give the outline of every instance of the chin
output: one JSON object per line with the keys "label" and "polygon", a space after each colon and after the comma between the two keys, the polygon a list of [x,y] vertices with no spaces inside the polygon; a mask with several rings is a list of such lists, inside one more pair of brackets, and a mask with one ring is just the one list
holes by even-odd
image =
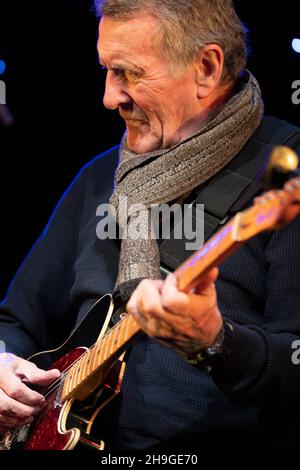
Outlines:
{"label": "chin", "polygon": [[149,138],[145,137],[131,136],[129,132],[127,138],[127,144],[129,149],[133,152],[137,154],[147,153],[155,151],[160,149],[161,147],[161,141],[157,141],[157,139]]}

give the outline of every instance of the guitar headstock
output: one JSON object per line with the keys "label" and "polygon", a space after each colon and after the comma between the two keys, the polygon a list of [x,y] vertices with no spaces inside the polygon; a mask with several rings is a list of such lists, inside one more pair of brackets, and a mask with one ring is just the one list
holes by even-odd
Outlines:
{"label": "guitar headstock", "polygon": [[275,230],[292,221],[300,214],[300,177],[296,177],[286,182],[282,190],[270,190],[254,200],[254,205],[249,209],[236,215],[233,222],[232,238],[236,241],[245,241],[266,230]]}

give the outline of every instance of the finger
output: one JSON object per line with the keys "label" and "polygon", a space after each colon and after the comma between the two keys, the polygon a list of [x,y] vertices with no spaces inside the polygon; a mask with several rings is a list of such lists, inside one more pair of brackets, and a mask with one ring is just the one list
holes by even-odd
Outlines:
{"label": "finger", "polygon": [[284,212],[283,217],[284,222],[288,223],[294,220],[298,215],[300,211],[300,205],[298,204],[297,204],[289,206]]}
{"label": "finger", "polygon": [[16,418],[11,417],[0,414],[0,426],[3,427],[9,428],[17,426],[20,421]]}
{"label": "finger", "polygon": [[[140,288],[139,295],[136,302],[137,309],[139,312],[139,321],[143,330],[150,336],[162,337],[170,339],[174,339],[185,332],[185,326],[187,322],[186,317],[177,312],[176,308],[172,311],[164,308],[162,295],[160,291],[164,290],[163,284],[160,284],[157,289],[157,284],[151,281],[144,281]],[[187,295],[179,292],[175,286],[176,294],[183,295],[183,301],[188,305],[185,305],[186,310],[189,310],[189,299]],[[176,285],[176,280],[173,275],[170,282],[173,286]],[[173,292],[171,292],[172,299],[171,300],[174,304]]]}
{"label": "finger", "polygon": [[137,305],[138,291],[139,290],[135,289],[126,305],[126,311],[130,314],[134,316],[137,310]]}
{"label": "finger", "polygon": [[127,311],[138,319],[141,313],[145,313],[156,308],[161,309],[160,294],[163,287],[163,281],[159,280],[145,280],[140,283],[138,287],[133,293],[126,307]]}
{"label": "finger", "polygon": [[150,336],[157,336],[161,331],[163,310],[160,297],[160,291],[163,283],[162,281],[144,280],[140,284],[134,293],[127,307],[129,312],[135,317],[143,331]]}
{"label": "finger", "polygon": [[157,288],[158,292],[162,292],[161,291],[163,287],[164,281],[162,280],[151,280],[151,281],[156,288]]}
{"label": "finger", "polygon": [[55,380],[59,378],[61,374],[58,369],[52,369],[48,371],[39,368],[34,364],[28,361],[21,359],[16,370],[17,375],[23,379],[27,379],[30,383],[43,386],[46,386],[50,384]]}
{"label": "finger", "polygon": [[41,408],[39,407],[34,407],[23,404],[14,399],[10,397],[0,388],[0,414],[10,417],[21,419],[27,419],[39,413]]}
{"label": "finger", "polygon": [[[178,291],[177,285],[177,281],[174,275],[170,275],[166,280],[162,292],[162,303],[164,310],[171,312],[177,316],[186,317],[204,318],[205,316],[209,314],[209,310],[216,306],[216,292],[213,283],[208,284],[204,291],[199,294],[197,293],[185,293]],[[218,272],[210,273],[206,278],[206,281],[214,279]]]}
{"label": "finger", "polygon": [[16,362],[17,364],[17,362],[19,358],[11,353],[4,352],[6,353],[0,353],[0,366],[3,367],[13,367]]}
{"label": "finger", "polygon": [[185,316],[192,313],[192,310],[196,310],[199,311],[201,304],[200,305],[201,300],[198,295],[184,293],[179,291],[177,285],[177,281],[176,276],[172,274],[167,277],[164,286],[162,290],[162,304],[164,309],[168,311],[177,316]]}
{"label": "finger", "polygon": [[144,280],[140,285],[139,295],[137,301],[137,307],[139,311],[148,315],[155,313],[158,315],[163,314],[163,308],[161,298],[160,290],[162,290],[163,286],[161,282],[158,284],[157,282],[150,280]]}
{"label": "finger", "polygon": [[31,406],[41,406],[45,402],[45,398],[39,393],[30,389],[30,388],[23,383],[19,376],[12,372],[10,372],[5,376],[5,380],[1,379],[1,386],[4,392],[11,398],[24,404]]}
{"label": "finger", "polygon": [[25,420],[20,420],[17,425],[17,427],[25,426],[29,424],[32,424],[34,422],[35,418],[36,417],[33,417],[29,418]]}
{"label": "finger", "polygon": [[[170,274],[166,279],[162,291],[163,297],[172,297],[176,295],[178,301],[182,300],[183,304],[186,300],[186,296],[187,294],[178,290],[178,280],[174,274]],[[194,289],[198,293],[204,292],[204,296],[208,287],[210,288],[211,286],[216,280],[218,276],[219,272],[218,268],[214,267],[205,274]]]}
{"label": "finger", "polygon": [[11,428],[23,426],[32,423],[34,419],[34,417],[31,417],[27,419],[18,419],[13,417],[7,416],[0,414],[0,428],[3,427],[4,427],[7,429],[11,429]]}
{"label": "finger", "polygon": [[202,295],[207,295],[212,287],[213,283],[217,280],[219,273],[218,267],[214,267],[214,268],[207,272],[203,278],[201,280],[196,286],[195,288],[195,292]]}
{"label": "finger", "polygon": [[187,294],[178,290],[177,282],[178,283],[176,276],[173,274],[169,274],[164,283],[161,294],[162,296],[162,304],[164,308],[174,313],[180,314],[181,306],[187,306],[189,301]]}

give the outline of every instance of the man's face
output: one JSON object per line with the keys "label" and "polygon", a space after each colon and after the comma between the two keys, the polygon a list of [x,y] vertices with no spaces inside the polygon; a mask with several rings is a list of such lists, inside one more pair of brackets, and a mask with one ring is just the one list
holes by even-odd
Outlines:
{"label": "man's face", "polygon": [[168,62],[158,54],[159,23],[154,17],[146,13],[141,13],[128,20],[118,21],[105,16],[100,20],[98,50],[100,61],[107,69],[106,87],[103,101],[106,108],[113,110],[118,109],[121,116],[125,121],[128,132],[127,146],[135,153],[144,153],[172,146],[181,141],[191,134],[191,122],[197,121],[198,106],[197,91],[194,68],[190,66],[177,80],[172,74]]}

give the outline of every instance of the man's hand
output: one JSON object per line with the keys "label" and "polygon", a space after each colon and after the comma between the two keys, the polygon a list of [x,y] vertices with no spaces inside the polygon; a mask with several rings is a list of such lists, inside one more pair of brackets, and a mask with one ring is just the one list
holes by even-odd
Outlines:
{"label": "man's hand", "polygon": [[179,291],[177,287],[176,275],[170,274],[165,281],[155,280],[143,280],[133,293],[126,307],[128,312],[134,316],[139,323],[141,328],[147,335],[157,338],[165,344],[174,348],[186,355],[193,356],[214,343],[222,327],[222,318],[218,308],[216,292],[214,283],[218,275],[218,268],[213,268],[192,292],[187,294]]}
{"label": "man's hand", "polygon": [[2,353],[0,356],[0,432],[4,432],[9,429],[31,423],[36,415],[39,413],[46,399],[40,394],[26,386],[24,382],[44,386],[48,385],[60,376],[60,372],[56,369],[45,371],[40,369],[30,362],[8,353]]}

